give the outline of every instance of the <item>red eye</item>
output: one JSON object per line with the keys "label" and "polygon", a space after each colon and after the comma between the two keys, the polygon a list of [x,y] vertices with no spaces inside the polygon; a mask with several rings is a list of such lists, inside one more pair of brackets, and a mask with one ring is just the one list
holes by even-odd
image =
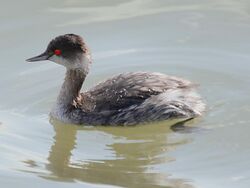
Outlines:
{"label": "red eye", "polygon": [[57,49],[54,51],[54,54],[58,56],[61,55],[61,50]]}

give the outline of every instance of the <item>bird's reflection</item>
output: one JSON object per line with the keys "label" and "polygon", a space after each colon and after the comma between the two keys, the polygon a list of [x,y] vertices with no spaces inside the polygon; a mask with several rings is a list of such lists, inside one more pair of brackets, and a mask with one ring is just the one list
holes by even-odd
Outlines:
{"label": "bird's reflection", "polygon": [[[173,127],[160,123],[159,124],[133,127],[83,127],[63,124],[55,120],[51,120],[51,124],[53,125],[55,131],[54,142],[49,152],[48,161],[45,168],[50,173],[39,174],[39,176],[50,180],[61,181],[82,181],[90,183],[112,185],[126,187],[177,187],[188,188],[193,186],[187,184],[185,180],[170,178],[167,172],[157,173],[153,173],[154,166],[174,160],[167,156],[167,151],[174,149],[177,145],[186,143],[188,139],[182,138],[181,140],[171,139],[171,135],[173,135]],[[82,132],[82,131],[91,136],[91,132],[96,132],[105,133],[105,135],[111,135],[113,142],[110,144],[106,144],[102,139],[104,138],[96,139],[96,143],[81,143],[81,145],[88,145],[88,148],[95,147],[95,144],[104,144],[115,155],[111,159],[104,156],[99,156],[100,160],[91,160],[91,157],[87,160],[75,160],[73,159],[79,157],[72,154],[75,150],[80,150],[81,153],[88,153],[89,151],[78,147],[78,134]],[[27,160],[26,163],[28,163],[30,167],[36,168],[36,166],[31,166],[32,160]]]}

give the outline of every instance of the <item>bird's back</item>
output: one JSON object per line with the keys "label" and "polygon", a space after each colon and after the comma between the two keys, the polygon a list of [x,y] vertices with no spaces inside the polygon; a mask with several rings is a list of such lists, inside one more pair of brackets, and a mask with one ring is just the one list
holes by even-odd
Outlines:
{"label": "bird's back", "polygon": [[106,124],[136,124],[142,122],[168,119],[177,117],[194,116],[198,115],[204,110],[204,106],[198,95],[194,92],[195,85],[189,81],[179,78],[159,73],[137,72],[133,72],[129,73],[120,74],[100,83],[93,88],[86,92],[81,94],[81,99],[76,103],[85,111],[89,111],[89,113],[102,114]]}

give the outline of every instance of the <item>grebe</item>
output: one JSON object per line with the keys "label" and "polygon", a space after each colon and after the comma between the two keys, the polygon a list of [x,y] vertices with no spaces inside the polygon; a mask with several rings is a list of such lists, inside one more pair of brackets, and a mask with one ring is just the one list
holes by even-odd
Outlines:
{"label": "grebe", "polygon": [[25,60],[29,62],[48,60],[66,67],[66,76],[55,105],[50,114],[54,118],[67,123],[93,125],[133,125],[150,122],[171,119],[191,119],[201,115],[205,108],[205,106],[200,97],[195,91],[195,84],[183,79],[159,73],[139,72],[132,72],[120,74],[100,83],[96,86],[88,91],[80,93],[82,85],[89,71],[89,67],[92,61],[90,53],[84,41],[80,36],[73,34],[67,34],[56,37],[49,43],[45,52],[40,55]]}

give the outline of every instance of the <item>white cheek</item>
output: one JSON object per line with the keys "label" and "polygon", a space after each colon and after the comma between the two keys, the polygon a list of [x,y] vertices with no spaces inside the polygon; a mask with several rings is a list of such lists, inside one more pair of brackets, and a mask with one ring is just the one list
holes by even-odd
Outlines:
{"label": "white cheek", "polygon": [[89,68],[89,64],[91,63],[91,59],[90,58],[92,57],[84,56],[84,55],[75,59],[75,60],[70,61],[70,62],[66,59],[60,56],[59,56],[54,55],[50,57],[49,60],[56,63],[64,66],[69,69],[80,69],[86,72],[88,72]]}
{"label": "white cheek", "polygon": [[68,63],[65,59],[59,56],[54,55],[50,57],[49,60],[56,63],[67,67]]}

